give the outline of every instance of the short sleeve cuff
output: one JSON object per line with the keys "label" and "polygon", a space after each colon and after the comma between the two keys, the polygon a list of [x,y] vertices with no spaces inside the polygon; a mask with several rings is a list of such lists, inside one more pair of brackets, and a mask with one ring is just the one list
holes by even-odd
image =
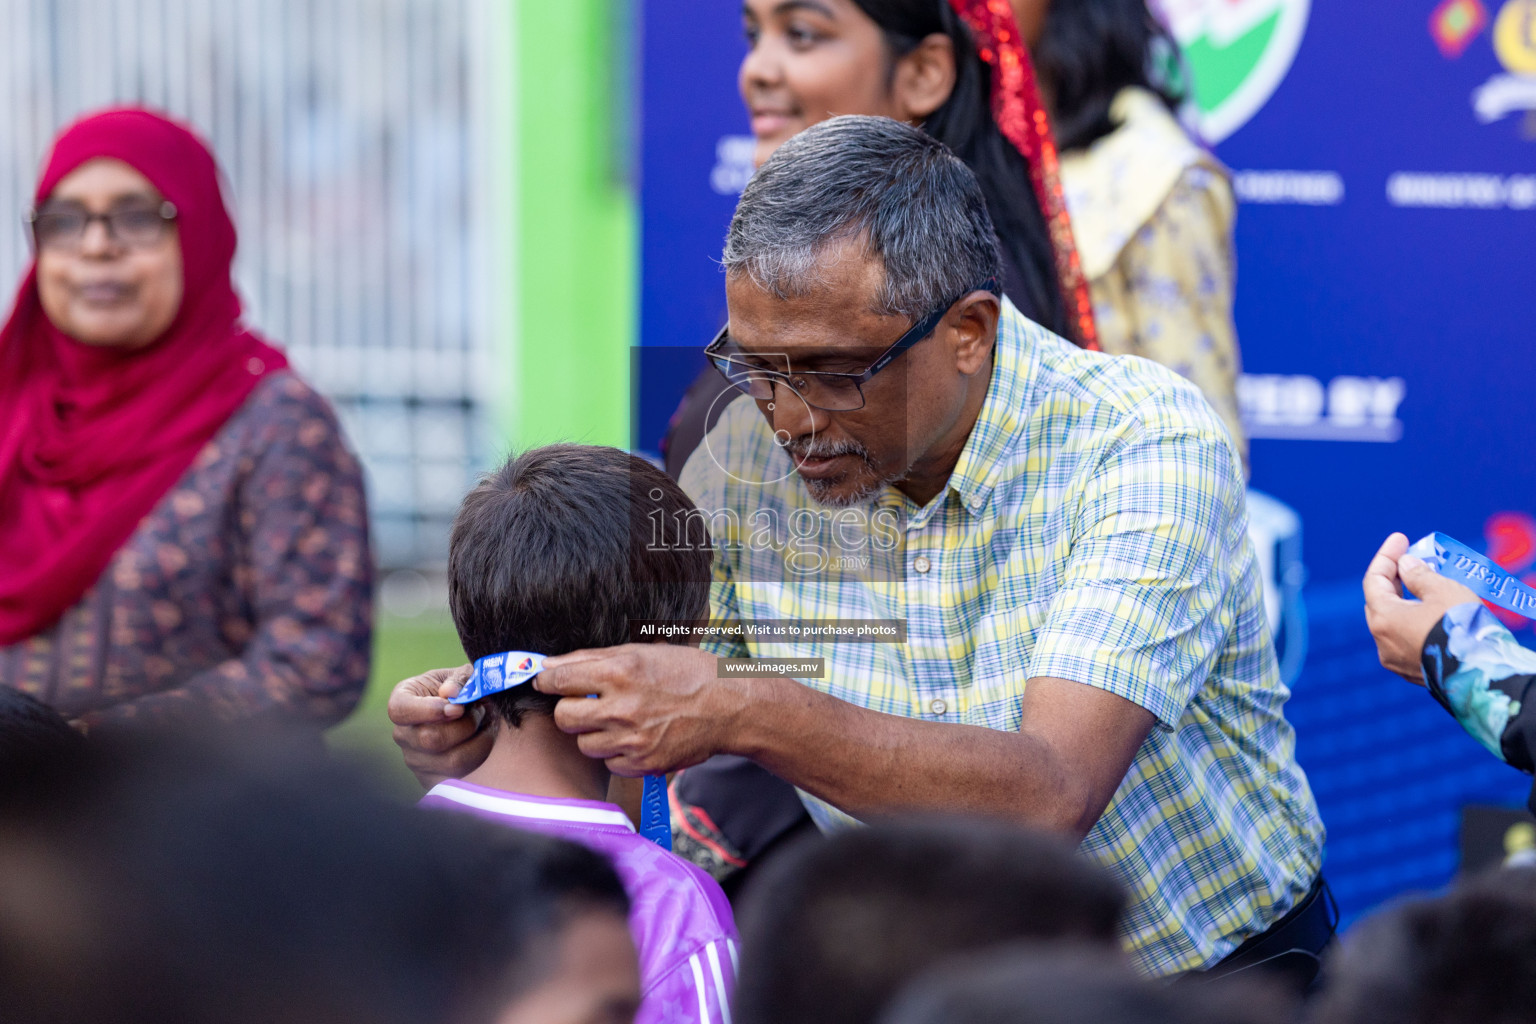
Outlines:
{"label": "short sleeve cuff", "polygon": [[[1132,668],[1124,658],[1113,657],[1115,652],[1102,650],[1078,653],[1055,646],[1050,638],[1042,638],[1030,660],[1029,677],[1053,677],[1087,685],[1116,695],[1147,710],[1157,718],[1159,727],[1167,731],[1176,730],[1188,704],[1165,688],[1149,684],[1146,671]],[[1088,645],[1079,639],[1073,645],[1085,649]]]}

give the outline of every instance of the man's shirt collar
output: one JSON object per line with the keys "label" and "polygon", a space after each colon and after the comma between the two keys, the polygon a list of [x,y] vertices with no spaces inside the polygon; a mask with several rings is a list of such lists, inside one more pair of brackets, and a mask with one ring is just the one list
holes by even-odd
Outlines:
{"label": "man's shirt collar", "polygon": [[1006,456],[1024,440],[1021,435],[1027,424],[1025,413],[1038,373],[1037,346],[1031,343],[1033,333],[1047,334],[1043,328],[1026,319],[1004,296],[997,329],[989,387],[981,409],[943,493],[910,515],[909,523],[920,528],[946,500],[948,490],[954,490],[963,506],[976,516],[982,513],[996,485],[1003,480],[1012,461]]}

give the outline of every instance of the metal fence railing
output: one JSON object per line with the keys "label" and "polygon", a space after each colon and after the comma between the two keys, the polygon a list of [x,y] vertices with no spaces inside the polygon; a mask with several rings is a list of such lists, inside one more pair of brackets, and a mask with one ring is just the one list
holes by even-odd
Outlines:
{"label": "metal fence railing", "polygon": [[0,209],[16,228],[0,231],[0,287],[10,289],[28,258],[20,226],[40,159],[53,133],[80,113],[112,103],[142,102],[188,119],[211,141],[226,174],[240,232],[237,278],[252,325],[286,348],[297,368],[334,401],[368,470],[378,556],[387,567],[430,567],[442,563],[449,517],[487,450],[488,292],[508,270],[502,257],[505,243],[483,214],[488,181],[483,156],[513,129],[486,104],[487,68],[510,60],[499,34],[482,31],[489,0],[0,0]]}

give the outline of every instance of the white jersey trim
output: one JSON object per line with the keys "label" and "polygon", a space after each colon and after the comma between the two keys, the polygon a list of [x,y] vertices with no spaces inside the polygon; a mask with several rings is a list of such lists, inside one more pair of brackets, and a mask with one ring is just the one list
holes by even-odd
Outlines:
{"label": "white jersey trim", "polygon": [[696,953],[690,956],[689,961],[695,984],[698,1001],[699,1019],[702,1024],[709,1024],[710,1018],[707,1004],[704,977],[699,957]]}
{"label": "white jersey trim", "polygon": [[495,796],[443,783],[434,786],[426,796],[445,799],[465,806],[523,818],[570,823],[579,823],[620,827],[632,833],[637,831],[627,815],[617,807],[605,808],[542,803],[510,796]]}
{"label": "white jersey trim", "polygon": [[729,1000],[721,968],[720,959],[716,944],[712,943],[706,947],[706,951],[715,988],[717,1001],[721,1009],[723,1024],[732,1024],[732,1018],[729,1006]]}

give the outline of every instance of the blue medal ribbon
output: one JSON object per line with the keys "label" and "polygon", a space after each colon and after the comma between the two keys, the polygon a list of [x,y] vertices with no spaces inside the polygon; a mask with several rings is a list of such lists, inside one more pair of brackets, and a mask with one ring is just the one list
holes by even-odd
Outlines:
{"label": "blue medal ribbon", "polygon": [[662,775],[646,775],[644,779],[640,834],[668,851],[672,850],[672,835],[666,777]]}
{"label": "blue medal ribbon", "polygon": [[1440,575],[1464,584],[1480,598],[1523,617],[1536,619],[1536,590],[1524,583],[1480,553],[1447,535],[1436,532],[1428,535],[1411,545],[1407,553],[1418,557]]}
{"label": "blue medal ribbon", "polygon": [[[475,661],[472,674],[457,696],[449,699],[450,703],[467,705],[493,694],[527,684],[543,670],[545,659],[543,655],[531,652],[511,651],[488,655]],[[670,851],[673,847],[666,777],[661,775],[651,775],[644,778],[640,835]]]}
{"label": "blue medal ribbon", "polygon": [[463,705],[472,703],[494,693],[505,691],[529,682],[543,670],[544,656],[535,653],[520,651],[512,651],[488,655],[475,661],[473,667],[473,673],[458,695],[450,699],[450,703]]}

